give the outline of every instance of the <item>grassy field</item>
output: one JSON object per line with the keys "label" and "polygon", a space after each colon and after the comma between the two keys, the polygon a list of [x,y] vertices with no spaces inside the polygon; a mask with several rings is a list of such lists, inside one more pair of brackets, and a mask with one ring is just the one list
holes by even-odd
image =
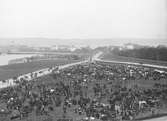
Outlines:
{"label": "grassy field", "polygon": [[111,53],[106,53],[108,54],[104,54],[102,57],[103,60],[110,60],[115,61],[130,62],[139,63],[148,64],[152,64],[156,65],[167,66],[167,62],[165,61],[159,61],[153,60],[143,59],[128,57],[126,57],[114,55]]}
{"label": "grassy field", "polygon": [[63,60],[45,60],[41,61],[38,61],[26,63],[15,64],[3,66],[0,66],[0,80],[4,80],[10,78],[14,78],[12,77],[17,76],[28,73],[38,70],[45,68],[46,68],[58,65],[62,65],[74,62],[78,62],[77,61]]}

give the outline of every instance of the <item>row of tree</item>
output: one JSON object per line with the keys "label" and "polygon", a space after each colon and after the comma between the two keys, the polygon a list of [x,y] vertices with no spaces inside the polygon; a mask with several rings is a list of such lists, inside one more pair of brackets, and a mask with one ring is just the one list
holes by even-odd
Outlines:
{"label": "row of tree", "polygon": [[156,47],[145,47],[138,49],[129,49],[121,50],[114,48],[116,49],[112,50],[112,53],[116,55],[128,57],[131,57],[143,59],[149,59],[154,60],[167,61],[167,48],[165,47],[160,46]]}

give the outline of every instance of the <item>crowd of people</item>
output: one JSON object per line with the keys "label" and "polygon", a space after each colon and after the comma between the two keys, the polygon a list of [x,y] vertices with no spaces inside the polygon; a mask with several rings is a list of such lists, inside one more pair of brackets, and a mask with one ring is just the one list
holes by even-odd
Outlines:
{"label": "crowd of people", "polygon": [[[165,84],[160,83],[160,80],[167,80],[167,75],[166,71],[162,71],[154,68],[150,68],[146,67],[129,65],[123,64],[112,64],[97,62],[92,62],[94,63],[89,63],[72,66],[68,68],[62,69],[57,68],[52,70],[52,73],[47,77],[43,77],[29,81],[24,78],[17,81],[17,86],[12,87],[8,87],[0,90],[0,117],[5,117],[5,119],[16,120],[21,120],[25,119],[29,117],[39,117],[41,116],[52,117],[48,119],[54,121],[110,121],[133,120],[141,114],[146,113],[151,111],[153,115],[156,109],[161,109],[164,105],[167,98],[167,83]],[[134,82],[138,82],[138,80],[150,81],[151,80],[155,82],[153,85],[147,88]]]}

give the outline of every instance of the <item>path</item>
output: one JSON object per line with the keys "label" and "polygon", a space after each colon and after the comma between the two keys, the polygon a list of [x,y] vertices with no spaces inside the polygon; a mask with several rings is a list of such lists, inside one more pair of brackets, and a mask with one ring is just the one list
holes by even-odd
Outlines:
{"label": "path", "polygon": [[[16,78],[19,80],[22,78],[27,80],[28,81],[33,80],[33,79],[41,77],[49,74],[53,72],[51,71],[58,67],[60,68],[58,69],[61,69],[68,68],[68,67],[76,65],[81,64],[88,62],[88,60],[84,60],[86,61],[82,61],[68,64],[64,65],[63,65],[52,67],[52,69],[48,68],[43,69],[39,70],[26,74],[21,75]],[[6,80],[5,81],[5,82],[0,81],[0,89],[3,88],[11,86],[15,86],[17,84],[13,83],[15,82],[15,79],[11,78]],[[35,75],[35,74],[37,75],[32,77],[32,74]]]}
{"label": "path", "polygon": [[166,116],[164,117],[157,118],[145,120],[142,121],[167,121],[167,117]]}
{"label": "path", "polygon": [[101,61],[100,56],[104,53],[100,52],[99,51],[98,55],[96,55],[94,59],[97,61],[104,62],[117,63],[124,64],[128,64],[140,66],[152,67],[156,68],[167,69],[167,66],[163,66],[151,64],[145,64],[130,62],[118,61],[106,60],[102,60]]}

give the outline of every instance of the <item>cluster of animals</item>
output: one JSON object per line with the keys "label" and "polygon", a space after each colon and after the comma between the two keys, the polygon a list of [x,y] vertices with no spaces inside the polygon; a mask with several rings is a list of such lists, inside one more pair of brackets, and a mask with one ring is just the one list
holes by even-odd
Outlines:
{"label": "cluster of animals", "polygon": [[[97,62],[88,63],[72,66],[71,67],[59,70],[58,68],[51,69],[51,73],[48,78],[35,78],[30,81],[25,78],[17,80],[17,86],[8,87],[0,90],[0,117],[6,116],[4,117],[13,120],[22,120],[27,118],[31,116],[38,117],[42,116],[51,117],[53,121],[63,120],[78,121],[84,121],[91,120],[98,121],[127,120],[131,120],[135,119],[139,115],[151,111],[153,115],[155,113],[153,109],[159,109],[163,107],[166,100],[167,94],[167,88],[166,84],[160,84],[158,80],[167,79],[167,74],[165,71],[161,71],[157,69],[145,67],[122,64],[109,64]],[[151,80],[155,81],[155,85],[150,88],[143,88],[136,83],[131,84],[130,82],[131,80],[135,82],[137,80],[143,80],[147,81]]]}

